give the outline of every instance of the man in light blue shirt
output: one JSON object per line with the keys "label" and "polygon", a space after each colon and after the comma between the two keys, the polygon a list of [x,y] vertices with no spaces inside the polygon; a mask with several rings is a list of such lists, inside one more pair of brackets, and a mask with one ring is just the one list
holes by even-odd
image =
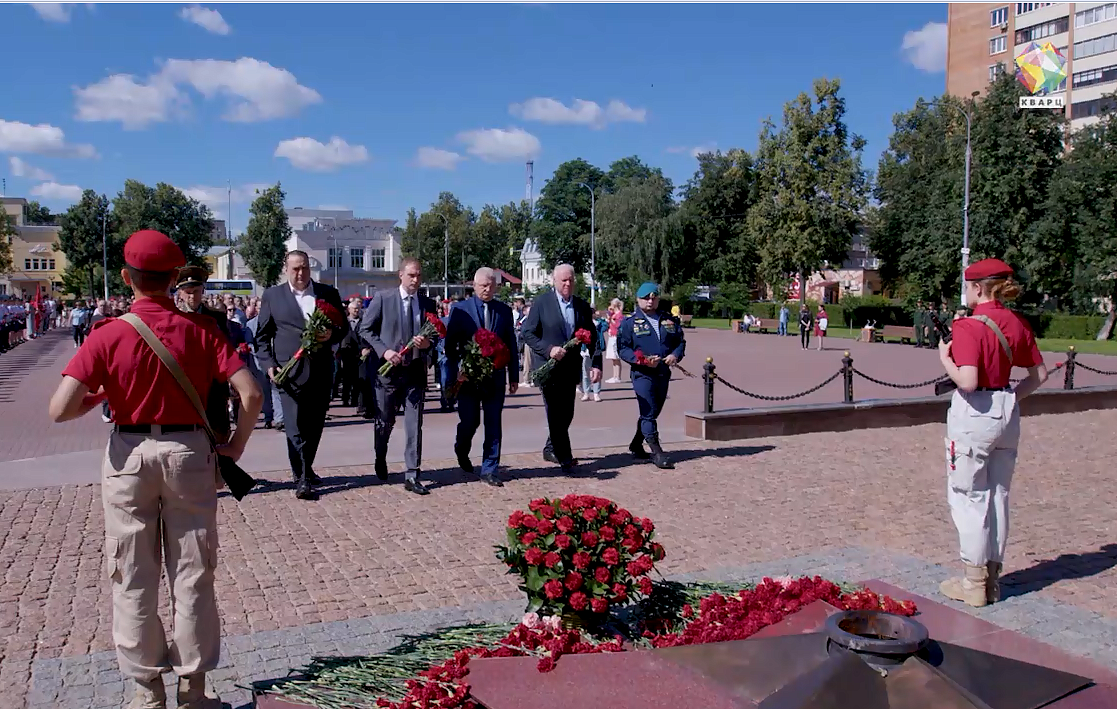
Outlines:
{"label": "man in light blue shirt", "polygon": [[781,307],[779,314],[779,318],[778,335],[783,336],[787,336],[787,327],[789,319],[789,311],[785,302]]}

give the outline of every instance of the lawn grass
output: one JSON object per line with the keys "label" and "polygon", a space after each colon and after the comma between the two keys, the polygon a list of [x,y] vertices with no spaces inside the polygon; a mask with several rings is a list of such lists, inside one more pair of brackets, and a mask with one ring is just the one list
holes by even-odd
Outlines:
{"label": "lawn grass", "polygon": [[[1098,341],[1094,340],[1076,340],[1045,338],[1041,338],[1038,342],[1041,351],[1065,353],[1071,345],[1080,353],[1112,355],[1117,356],[1117,340]],[[728,330],[730,326],[730,321],[725,319],[705,318],[701,319],[695,318],[692,322],[693,327],[708,329]],[[827,337],[842,339],[858,339],[860,331],[852,329],[830,327],[827,332]],[[793,327],[795,323],[790,323],[789,328]],[[797,328],[793,331],[797,334]]]}

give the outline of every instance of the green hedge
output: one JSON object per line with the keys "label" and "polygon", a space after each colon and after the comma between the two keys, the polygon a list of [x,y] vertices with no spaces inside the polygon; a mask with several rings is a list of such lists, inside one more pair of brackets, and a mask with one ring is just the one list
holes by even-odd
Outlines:
{"label": "green hedge", "polygon": [[1038,337],[1058,339],[1085,340],[1091,340],[1095,339],[1105,320],[1105,316],[1080,316],[1043,312],[1041,313],[1025,313],[1024,316],[1032,326]]}

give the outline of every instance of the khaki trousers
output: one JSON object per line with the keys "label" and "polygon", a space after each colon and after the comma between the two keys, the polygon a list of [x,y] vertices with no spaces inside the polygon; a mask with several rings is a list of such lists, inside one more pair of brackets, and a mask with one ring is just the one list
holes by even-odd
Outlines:
{"label": "khaki trousers", "polygon": [[1006,391],[976,391],[965,395],[956,389],[948,412],[946,446],[948,490],[947,497],[959,538],[961,560],[968,565],[985,566],[988,561],[1003,562],[1009,529],[1009,491],[1016,462],[1020,431],[1019,410],[1014,392]]}
{"label": "khaki trousers", "polygon": [[[218,544],[216,524],[216,460],[205,434],[199,431],[162,434],[154,425],[152,435],[112,433],[103,464],[102,492],[106,527],[106,568],[112,584],[113,608],[113,636],[121,672],[132,679],[150,681],[171,669],[180,677],[213,670],[219,662],[220,625],[214,588]],[[169,582],[173,623],[172,640],[168,645],[158,611],[158,594],[163,569]]]}

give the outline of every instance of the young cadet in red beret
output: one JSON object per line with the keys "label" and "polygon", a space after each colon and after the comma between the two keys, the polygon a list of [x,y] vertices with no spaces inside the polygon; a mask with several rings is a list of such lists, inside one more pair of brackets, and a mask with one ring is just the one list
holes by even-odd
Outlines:
{"label": "young cadet in red beret", "polygon": [[[958,533],[964,576],[943,581],[939,591],[949,598],[978,608],[999,600],[999,581],[1009,528],[1009,491],[1016,461],[1020,430],[1018,402],[1038,389],[1049,378],[1032,330],[1021,316],[1005,307],[1005,301],[1012,301],[1021,293],[1010,266],[998,259],[984,259],[969,266],[964,273],[967,303],[973,305],[973,316],[954,319],[951,342],[939,342],[940,359],[948,375],[957,386],[948,412],[946,444],[949,508]],[[1013,366],[1028,370],[1028,377],[1012,388],[1010,376]]]}
{"label": "young cadet in red beret", "polygon": [[[50,404],[50,415],[56,423],[81,417],[107,399],[116,419],[102,466],[102,491],[106,531],[106,555],[113,596],[113,636],[121,671],[136,683],[129,709],[163,709],[167,704],[161,674],[173,670],[178,676],[178,706],[187,709],[218,709],[221,701],[205,695],[205,672],[215,669],[219,661],[220,627],[213,577],[217,560],[217,490],[220,484],[215,455],[195,407],[178,382],[131,324],[115,317],[98,321],[66,369]],[[125,244],[122,276],[136,297],[130,311],[152,330],[176,360],[204,402],[212,381],[228,381],[239,395],[241,404],[236,432],[220,452],[236,460],[242,454],[262,406],[262,395],[255,379],[208,316],[181,313],[168,295],[179,267],[185,265],[181,250],[166,235],[150,230],[134,233]],[[157,611],[161,567],[168,577],[174,612],[172,637],[169,645]]]}

